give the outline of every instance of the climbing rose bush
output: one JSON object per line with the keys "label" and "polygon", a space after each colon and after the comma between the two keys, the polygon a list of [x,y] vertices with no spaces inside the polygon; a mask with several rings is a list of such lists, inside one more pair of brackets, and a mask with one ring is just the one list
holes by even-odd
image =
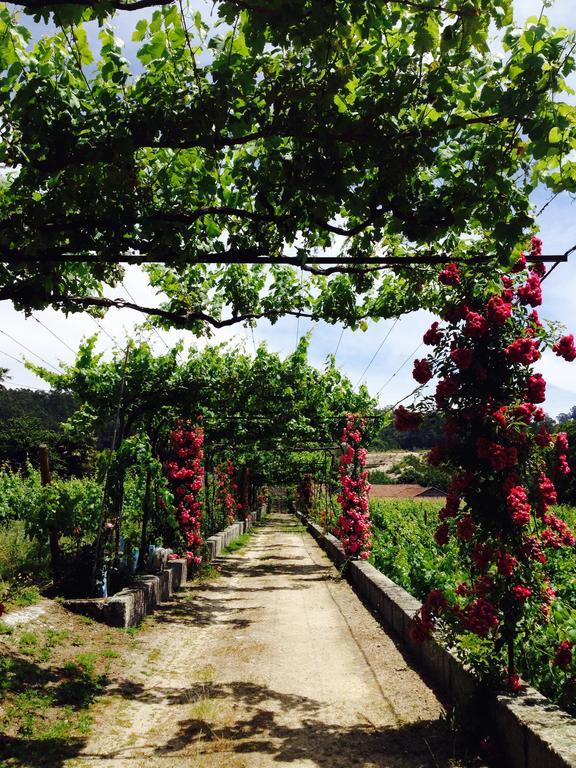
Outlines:
{"label": "climbing rose bush", "polygon": [[308,516],[312,514],[313,508],[314,484],[314,479],[312,474],[306,473],[302,478],[297,490],[298,497],[300,506],[305,515]]}
{"label": "climbing rose bush", "polygon": [[176,429],[170,433],[173,452],[173,458],[165,463],[165,470],[174,491],[176,514],[187,550],[187,558],[190,565],[198,566],[203,561],[200,552],[203,541],[201,535],[202,505],[199,497],[204,481],[203,451],[204,431],[199,425],[193,425],[188,421],[179,421]]}
{"label": "climbing rose bush", "polygon": [[[444,438],[428,455],[431,465],[445,464],[454,470],[444,507],[440,511],[435,540],[440,548],[455,539],[466,565],[453,587],[431,590],[413,624],[413,637],[420,642],[429,638],[434,627],[442,628],[484,677],[506,682],[515,691],[521,684],[514,664],[518,643],[529,635],[534,622],[548,622],[555,594],[546,572],[547,550],[574,546],[574,536],[565,523],[550,510],[557,500],[554,480],[571,472],[567,462],[568,443],[566,434],[551,435],[544,424],[545,414],[540,404],[545,400],[546,381],[531,369],[547,347],[569,362],[576,358],[573,335],[556,338],[540,321],[536,309],[542,302],[541,277],[545,270],[541,262],[530,267],[528,262],[541,254],[541,240],[533,238],[529,254],[522,254],[512,274],[480,280],[478,274],[465,276],[454,263],[443,269],[438,278],[446,295],[443,327],[436,321],[424,336],[424,342],[436,349],[434,354],[414,364],[414,379],[423,384],[437,376],[436,392],[413,411],[400,407],[394,415],[398,429],[416,429],[426,411],[438,411],[445,417]],[[550,663],[563,670],[572,664],[572,643],[566,639],[550,651]]]}
{"label": "climbing rose bush", "polygon": [[238,487],[234,480],[235,467],[231,459],[227,459],[226,461],[216,466],[215,470],[216,490],[216,504],[220,508],[225,525],[229,525],[233,523],[240,505],[236,499],[236,495]]}
{"label": "climbing rose bush", "polygon": [[342,511],[338,518],[334,533],[341,541],[346,557],[368,559],[370,555],[371,539],[371,525],[369,516],[368,493],[370,488],[365,467],[367,451],[362,445],[363,437],[366,425],[365,419],[353,414],[349,414],[341,436],[342,450],[339,467],[341,490],[337,498]]}

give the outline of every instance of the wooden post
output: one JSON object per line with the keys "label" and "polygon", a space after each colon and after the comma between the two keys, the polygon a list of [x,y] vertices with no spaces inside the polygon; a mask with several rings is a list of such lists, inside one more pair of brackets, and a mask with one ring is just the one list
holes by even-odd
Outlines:
{"label": "wooden post", "polygon": [[[49,533],[49,541],[53,579],[56,580],[59,574],[60,558],[59,533],[56,527],[56,521],[53,521]],[[52,482],[52,478],[49,461],[48,447],[45,443],[38,446],[41,484],[43,488]]]}
{"label": "wooden post", "polygon": [[141,529],[140,546],[139,552],[138,567],[140,571],[144,571],[144,566],[146,562],[148,549],[147,534],[148,524],[152,506],[152,470],[148,467],[146,475],[146,479],[145,492],[143,502],[143,513]]}
{"label": "wooden post", "polygon": [[41,482],[42,486],[50,485],[52,478],[49,463],[48,447],[45,443],[38,446],[39,455],[40,471]]}

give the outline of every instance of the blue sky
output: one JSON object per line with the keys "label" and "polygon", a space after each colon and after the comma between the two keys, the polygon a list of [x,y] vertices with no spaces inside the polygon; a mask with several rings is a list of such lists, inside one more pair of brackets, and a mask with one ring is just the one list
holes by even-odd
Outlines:
{"label": "blue sky", "polygon": [[[312,330],[310,353],[311,362],[319,366],[338,348],[337,363],[355,384],[393,324],[393,319],[371,324],[366,332],[346,330],[320,322],[312,327],[310,322],[287,318],[272,326],[267,322],[260,322],[254,330],[239,328],[215,334],[214,341],[229,339],[244,346],[248,352],[263,341],[284,356],[294,349],[298,336]],[[415,385],[411,375],[413,352],[433,317],[427,313],[418,312],[402,317],[395,325],[364,378],[371,392],[376,393],[382,385],[381,404],[393,404],[410,393]],[[0,306],[0,365],[10,369],[10,386],[45,387],[44,383],[4,353],[21,360],[23,356],[39,361],[2,333],[8,333],[56,367],[59,361],[70,362],[74,357],[72,352],[35,320],[16,312],[4,301]],[[545,282],[545,300],[541,316],[561,322],[571,331],[576,331],[576,253],[572,262],[558,267]],[[546,253],[561,253],[576,244],[576,204],[565,194],[558,198],[548,207],[539,220]],[[554,416],[576,404],[576,369],[553,355],[547,353],[539,365],[548,382],[547,411]],[[86,315],[65,316],[51,309],[35,315],[74,350],[83,337],[99,332],[99,326]],[[129,310],[111,310],[100,324],[108,334],[100,332],[100,349],[110,350],[115,342],[121,345],[126,334],[131,334],[143,317]],[[574,0],[557,0],[546,13],[554,24],[576,27],[576,12]],[[157,301],[137,268],[128,268],[125,284],[128,290],[139,302]],[[131,60],[136,48],[129,40],[136,20],[133,14],[121,14],[116,33],[127,42],[125,54]],[[149,338],[158,352],[181,336],[188,343],[197,343],[191,334],[161,332]],[[517,22],[523,22],[528,16],[540,14],[541,0],[515,0]],[[544,190],[535,195],[534,201],[538,208],[549,199]],[[111,291],[110,295],[128,297],[127,293],[120,287]]]}

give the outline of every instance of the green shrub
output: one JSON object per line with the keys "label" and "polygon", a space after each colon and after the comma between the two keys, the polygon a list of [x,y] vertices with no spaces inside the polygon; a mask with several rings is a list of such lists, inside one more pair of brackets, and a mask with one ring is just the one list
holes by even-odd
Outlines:
{"label": "green shrub", "polygon": [[381,470],[372,470],[368,472],[368,479],[371,484],[392,484],[398,481],[391,475]]}
{"label": "green shrub", "polygon": [[427,487],[432,486],[444,490],[446,490],[450,481],[450,475],[446,469],[429,465],[425,456],[410,455],[405,457],[391,469],[395,479],[393,482],[411,484],[419,484]]}
{"label": "green shrub", "polygon": [[37,506],[41,493],[41,486],[38,472],[29,465],[25,471],[12,471],[6,466],[0,467],[0,523],[7,523],[16,520],[28,520]]}
{"label": "green shrub", "polygon": [[[434,541],[433,535],[438,523],[437,513],[442,502],[431,500],[374,500],[369,503],[373,526],[373,544],[371,560],[379,570],[416,597],[422,599],[431,589],[440,588],[450,595],[464,575],[454,539],[441,549]],[[548,562],[551,584],[559,596],[553,604],[549,623],[536,616],[525,628],[517,660],[519,674],[545,695],[557,702],[572,714],[576,714],[576,681],[551,663],[556,648],[560,640],[567,639],[576,644],[576,550],[569,549],[547,550]],[[463,636],[459,640],[468,644],[459,648],[464,656],[473,657],[477,668],[481,667],[484,650],[482,639]],[[554,511],[574,529],[576,525],[576,508],[559,506]]]}

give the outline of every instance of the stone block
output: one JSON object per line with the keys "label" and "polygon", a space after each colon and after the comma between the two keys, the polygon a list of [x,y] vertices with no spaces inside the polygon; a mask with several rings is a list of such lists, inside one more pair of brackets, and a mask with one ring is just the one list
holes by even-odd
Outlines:
{"label": "stone block", "polygon": [[171,599],[173,591],[173,570],[169,568],[159,574],[160,598],[160,602],[165,602]]}
{"label": "stone block", "polygon": [[[495,730],[504,749],[510,768],[574,768],[576,764],[576,720],[565,713],[534,689],[528,688],[518,696],[504,695],[496,696],[492,711]],[[508,733],[512,737],[508,742]]]}
{"label": "stone block", "polygon": [[108,607],[108,598],[88,598],[86,599],[76,599],[64,600],[62,604],[65,608],[77,614],[89,617],[97,621],[106,623]]}
{"label": "stone block", "polygon": [[217,557],[221,554],[222,544],[221,537],[218,535],[213,535],[207,539],[206,543],[210,554],[210,559],[213,559]]}
{"label": "stone block", "polygon": [[184,557],[179,559],[169,560],[167,564],[167,570],[172,570],[172,590],[176,591],[186,584],[187,578],[187,561]]}
{"label": "stone block", "polygon": [[136,587],[143,587],[145,593],[146,613],[151,615],[160,601],[160,579],[158,575],[143,575],[136,578]]}
{"label": "stone block", "polygon": [[125,588],[108,600],[108,619],[106,623],[116,627],[126,628],[130,627],[137,626],[142,622],[146,615],[146,592],[143,585]]}

